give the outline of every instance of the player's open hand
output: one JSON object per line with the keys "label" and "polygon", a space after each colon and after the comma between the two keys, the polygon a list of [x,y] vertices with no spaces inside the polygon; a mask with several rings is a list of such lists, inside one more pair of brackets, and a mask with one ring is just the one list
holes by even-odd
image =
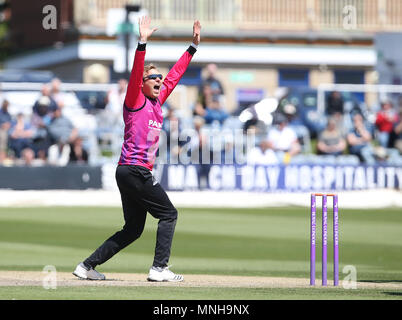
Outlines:
{"label": "player's open hand", "polygon": [[200,43],[200,39],[201,25],[199,20],[195,20],[193,26],[193,42],[196,46],[197,45]]}
{"label": "player's open hand", "polygon": [[142,42],[146,42],[147,40],[152,34],[154,32],[158,29],[156,28],[151,28],[150,25],[151,21],[150,17],[146,16],[144,16],[139,19],[139,27],[140,41]]}

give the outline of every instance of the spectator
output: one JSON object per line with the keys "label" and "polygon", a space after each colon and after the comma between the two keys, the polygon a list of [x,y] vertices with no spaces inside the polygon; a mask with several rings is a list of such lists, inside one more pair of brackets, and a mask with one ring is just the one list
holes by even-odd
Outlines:
{"label": "spectator", "polygon": [[194,116],[199,116],[204,117],[205,115],[205,111],[207,107],[211,102],[213,97],[212,92],[211,86],[207,83],[206,83],[201,86],[201,89],[196,102],[193,113]]}
{"label": "spectator", "polygon": [[[345,103],[341,94],[339,91],[332,91],[328,97],[327,102],[327,115],[335,119],[337,124],[338,129],[340,130],[343,135],[345,135],[349,132],[347,131],[344,124],[345,120],[344,117],[345,107]],[[360,110],[358,106],[357,108]],[[348,117],[349,123],[350,121]]]}
{"label": "spectator", "polygon": [[194,109],[193,114],[198,115],[204,117],[206,108],[210,105],[212,100],[219,101],[223,109],[225,109],[224,102],[224,92],[223,87],[219,79],[216,78],[217,66],[216,64],[208,64],[205,68],[206,77],[203,80],[199,88],[198,93],[198,97]]}
{"label": "spectator", "polygon": [[[278,110],[278,111],[283,113],[287,119],[288,125],[291,129],[293,129],[297,136],[300,143],[301,150],[305,150],[310,152],[310,140],[312,135],[316,137],[316,132],[310,132],[307,126],[303,123],[302,119],[298,113],[297,108],[292,104],[288,103],[283,106],[282,111]],[[314,130],[318,131],[318,127]]]}
{"label": "spectator", "polygon": [[392,133],[392,146],[399,151],[400,154],[402,154],[402,106],[400,106],[399,113],[398,122],[394,124],[394,125]]}
{"label": "spectator", "polygon": [[8,139],[9,129],[11,128],[12,118],[8,111],[8,108],[9,104],[8,100],[3,100],[1,109],[0,110],[0,165],[6,159],[7,155],[8,143]]}
{"label": "spectator", "polygon": [[278,164],[279,162],[277,157],[275,153],[271,147],[270,148],[270,143],[266,140],[261,140],[256,147],[253,148],[248,152],[247,157],[247,164],[264,165]]}
{"label": "spectator", "polygon": [[298,126],[303,125],[304,127],[303,123],[297,113],[297,109],[293,104],[287,103],[289,104],[284,105],[281,111],[286,117],[289,125],[292,126]]}
{"label": "spectator", "polygon": [[16,165],[24,166],[28,166],[33,167],[40,166],[44,165],[45,162],[41,159],[35,158],[35,153],[33,149],[29,148],[26,148],[21,151],[21,158],[16,160]]}
{"label": "spectator", "polygon": [[344,111],[344,102],[341,93],[337,91],[332,91],[334,92],[331,92],[327,100],[327,114],[331,116],[335,115],[337,119],[338,118],[343,115]]}
{"label": "spectator", "polygon": [[371,144],[372,136],[364,122],[363,116],[359,113],[355,113],[352,118],[353,126],[347,136],[347,142],[349,146],[349,153],[355,155],[359,157],[360,161],[364,162],[368,164],[374,164],[375,162],[374,153]]}
{"label": "spectator", "polygon": [[223,123],[229,116],[222,108],[218,99],[214,98],[212,98],[212,100],[205,110],[205,116],[204,114],[205,123],[208,124],[219,123],[221,126]]}
{"label": "spectator", "polygon": [[318,154],[325,155],[333,155],[337,156],[342,154],[346,148],[346,142],[343,137],[341,132],[337,126],[337,122],[335,118],[332,117],[328,119],[328,123],[326,129],[322,131],[319,135],[318,139],[317,148]]}
{"label": "spectator", "polygon": [[204,89],[205,85],[209,85],[210,89],[211,89],[212,97],[219,100],[224,93],[223,87],[220,81],[216,77],[216,73],[218,68],[216,64],[211,63],[206,66],[206,72],[207,74],[205,79],[203,80],[201,88]]}
{"label": "spectator", "polygon": [[267,139],[270,147],[275,151],[280,162],[288,163],[292,157],[300,153],[301,147],[297,136],[295,132],[292,128],[288,126],[288,122],[286,117],[281,113],[276,113],[274,121],[274,126],[269,130]]}
{"label": "spectator", "polygon": [[123,79],[120,79],[115,87],[108,92],[105,99],[105,106],[103,110],[97,107],[100,112],[96,112],[95,118],[96,116],[97,127],[96,132],[98,140],[102,145],[108,145],[113,153],[120,152],[121,150],[121,142],[124,132],[120,129],[124,127],[123,110],[124,101],[127,88],[127,80]]}
{"label": "spectator", "polygon": [[[163,138],[167,140],[163,142],[166,147],[165,154],[158,153],[161,161],[161,157],[165,157],[164,160],[176,162],[178,161],[178,159],[181,147],[187,142],[179,140],[180,130],[180,125],[179,118],[175,114],[174,109],[170,107],[167,108],[167,113],[164,119],[162,126],[163,131],[167,134],[162,137],[161,135],[161,141]],[[159,152],[163,151],[159,147]]]}
{"label": "spectator", "polygon": [[114,126],[116,125],[123,124],[123,106],[127,88],[128,83],[126,79],[119,79],[117,88],[114,88],[109,91],[107,97],[107,103],[105,107],[104,112],[106,117],[105,118],[110,126]]}
{"label": "spectator", "polygon": [[64,95],[60,88],[61,87],[61,83],[60,79],[56,78],[54,78],[51,82],[51,87],[50,96],[56,101],[57,105],[59,108],[63,108],[65,104],[64,99]]}
{"label": "spectator", "polygon": [[88,153],[83,146],[83,141],[82,137],[78,136],[70,144],[70,148],[69,163],[81,164],[85,164],[88,163]]}
{"label": "spectator", "polygon": [[53,143],[68,143],[72,142],[76,138],[78,133],[77,129],[73,126],[72,122],[66,117],[62,115],[62,111],[59,107],[53,112],[53,117],[48,127],[49,133]]}
{"label": "spectator", "polygon": [[386,101],[381,104],[381,110],[377,113],[376,117],[375,124],[377,131],[377,139],[380,145],[384,148],[388,148],[389,144],[390,136],[395,125],[398,121],[398,115],[395,111],[391,102],[390,101]]}
{"label": "spectator", "polygon": [[78,130],[74,127],[72,123],[69,119],[62,115],[62,110],[58,107],[53,114],[52,120],[48,127],[49,133],[53,143],[49,148],[48,153],[48,160],[49,164],[53,165],[64,166],[68,164],[71,150],[70,143],[76,139],[78,135]]}
{"label": "spectator", "polygon": [[194,118],[193,124],[194,122],[195,135],[191,138],[190,142],[190,147],[192,159],[193,163],[199,163],[198,172],[199,184],[200,190],[207,188],[209,185],[209,173],[213,159],[213,153],[210,148],[209,142],[209,138],[203,131],[205,123],[205,119],[198,116]]}
{"label": "spectator", "polygon": [[35,131],[33,139],[33,146],[36,156],[44,161],[46,160],[47,156],[47,151],[51,143],[47,128],[52,118],[53,113],[58,107],[56,102],[50,95],[50,90],[49,86],[45,84],[42,87],[41,91],[42,95],[35,103],[33,107],[32,113],[31,122]]}
{"label": "spectator", "polygon": [[[33,115],[36,115],[42,118],[48,115],[49,115],[57,109],[57,104],[55,100],[51,97],[51,92],[49,86],[50,85],[44,84],[42,87],[41,91],[41,95],[39,98],[35,103],[33,107]],[[50,118],[49,116],[49,120],[50,122]]]}
{"label": "spectator", "polygon": [[32,139],[34,132],[30,123],[25,121],[24,115],[22,113],[18,113],[16,120],[12,124],[9,135],[9,141],[10,149],[14,151],[15,158],[21,158],[21,151],[26,148],[32,148]]}

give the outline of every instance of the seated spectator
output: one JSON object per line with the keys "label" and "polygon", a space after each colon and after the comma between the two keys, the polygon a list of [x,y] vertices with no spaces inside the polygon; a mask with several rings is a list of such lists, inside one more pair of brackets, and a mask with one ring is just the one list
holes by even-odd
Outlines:
{"label": "seated spectator", "polygon": [[64,99],[64,93],[61,91],[60,86],[61,88],[61,83],[60,79],[56,78],[53,78],[51,82],[50,96],[56,101],[57,105],[59,108],[63,108],[65,104]]}
{"label": "seated spectator", "polygon": [[347,140],[349,147],[349,153],[355,155],[359,157],[360,161],[364,162],[368,164],[374,164],[375,160],[372,145],[371,147],[372,136],[364,122],[363,116],[359,113],[355,113],[352,118],[353,122],[353,126],[347,136]]}
{"label": "seated spectator", "polygon": [[328,123],[326,129],[322,131],[319,135],[318,139],[317,148],[318,154],[325,155],[333,155],[337,156],[342,154],[346,148],[346,142],[343,137],[341,132],[337,126],[337,122],[335,118],[332,117],[328,119]]}
{"label": "seated spectator", "polygon": [[28,166],[32,167],[41,166],[45,164],[45,162],[41,159],[35,158],[35,153],[33,149],[29,148],[26,148],[21,151],[21,158],[16,160],[15,164],[17,165],[24,166]]}
{"label": "seated spectator", "polygon": [[210,88],[211,89],[212,97],[218,100],[220,99],[220,98],[224,93],[223,87],[220,81],[216,76],[216,75],[218,68],[216,64],[212,63],[207,65],[205,69],[206,71],[206,77],[202,82],[202,87],[203,87],[207,84]]}
{"label": "seated spectator", "polygon": [[69,163],[80,164],[84,164],[88,163],[88,153],[83,146],[83,141],[82,137],[78,136],[71,144],[70,142],[70,148]]}
{"label": "seated spectator", "polygon": [[392,137],[391,146],[399,151],[400,154],[402,154],[402,106],[400,106],[399,113],[398,121],[394,124],[391,137]]}
{"label": "seated spectator", "polygon": [[389,101],[381,103],[381,110],[377,113],[376,117],[375,124],[377,131],[377,139],[380,145],[384,148],[389,148],[389,140],[394,126],[398,121],[398,115],[393,108],[393,104]]}
{"label": "seated spectator", "polygon": [[21,113],[19,113],[15,121],[13,121],[12,125],[9,132],[9,143],[10,149],[14,151],[15,158],[21,158],[21,151],[26,148],[32,148],[32,143],[33,143],[32,139],[34,132],[30,123],[26,121],[24,115]]}
{"label": "seated spectator", "polygon": [[53,143],[69,143],[73,141],[77,136],[78,132],[76,128],[74,127],[72,123],[67,117],[63,116],[62,111],[59,107],[54,111],[52,120],[48,126],[48,130]]}
{"label": "seated spectator", "polygon": [[204,119],[206,124],[212,124],[216,122],[218,122],[221,126],[223,123],[229,116],[221,107],[219,100],[213,98],[209,105],[207,107],[205,111]]}
{"label": "seated spectator", "polygon": [[261,140],[257,145],[248,152],[247,157],[247,164],[264,165],[278,164],[279,162],[275,152],[270,148],[270,143],[266,140]]}
{"label": "seated spectator", "polygon": [[207,106],[211,103],[213,97],[212,92],[211,86],[207,83],[204,83],[201,88],[193,111],[193,115],[195,116],[199,116],[204,117],[205,115],[206,110]]}
{"label": "seated spectator", "polygon": [[[49,85],[45,84],[42,87],[41,91],[41,95],[38,100],[37,100],[33,106],[33,115],[36,115],[42,118],[49,115],[57,109],[57,104],[56,102],[51,96]],[[48,116],[50,122],[50,115],[49,117]]]}
{"label": "seated spectator", "polygon": [[2,105],[0,111],[0,165],[6,159],[7,155],[8,143],[8,139],[9,129],[11,128],[12,118],[8,111],[8,108],[9,104],[8,100],[3,100]]}
{"label": "seated spectator", "polygon": [[301,152],[301,147],[296,134],[294,130],[288,126],[288,122],[286,117],[281,113],[276,113],[274,121],[274,126],[269,130],[267,138],[269,145],[275,152],[280,162],[288,163],[293,156]]}
{"label": "seated spectator", "polygon": [[53,112],[53,117],[48,127],[49,133],[52,139],[53,143],[49,148],[48,153],[48,161],[50,165],[64,166],[68,164],[71,150],[70,143],[76,139],[78,135],[78,131],[73,125],[71,121],[66,117],[62,115],[62,110],[58,107],[54,113]]}
{"label": "seated spectator", "polygon": [[294,105],[289,103],[289,104],[284,105],[281,111],[287,118],[288,124],[291,126],[298,126],[303,125],[303,123],[300,118],[297,114],[297,109]]}

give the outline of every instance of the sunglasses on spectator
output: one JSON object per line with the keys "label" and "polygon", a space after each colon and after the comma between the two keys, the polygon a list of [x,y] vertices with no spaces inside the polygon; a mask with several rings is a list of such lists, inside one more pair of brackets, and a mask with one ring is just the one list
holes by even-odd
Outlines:
{"label": "sunglasses on spectator", "polygon": [[144,81],[149,79],[156,80],[158,77],[161,81],[163,77],[162,74],[152,74],[150,75],[149,75],[143,79]]}

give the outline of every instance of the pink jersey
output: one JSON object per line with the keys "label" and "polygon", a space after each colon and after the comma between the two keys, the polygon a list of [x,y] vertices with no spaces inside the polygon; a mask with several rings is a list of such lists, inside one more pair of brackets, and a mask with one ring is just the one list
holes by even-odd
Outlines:
{"label": "pink jersey", "polygon": [[146,98],[141,89],[143,81],[143,75],[145,55],[145,44],[139,44],[137,48],[132,69],[125,99],[123,114],[125,124],[124,139],[119,165],[136,165],[145,167],[152,171],[159,145],[159,135],[162,128],[163,119],[161,107],[178,83],[188,66],[196,49],[190,46],[168,73],[163,82],[159,97],[156,99]]}

